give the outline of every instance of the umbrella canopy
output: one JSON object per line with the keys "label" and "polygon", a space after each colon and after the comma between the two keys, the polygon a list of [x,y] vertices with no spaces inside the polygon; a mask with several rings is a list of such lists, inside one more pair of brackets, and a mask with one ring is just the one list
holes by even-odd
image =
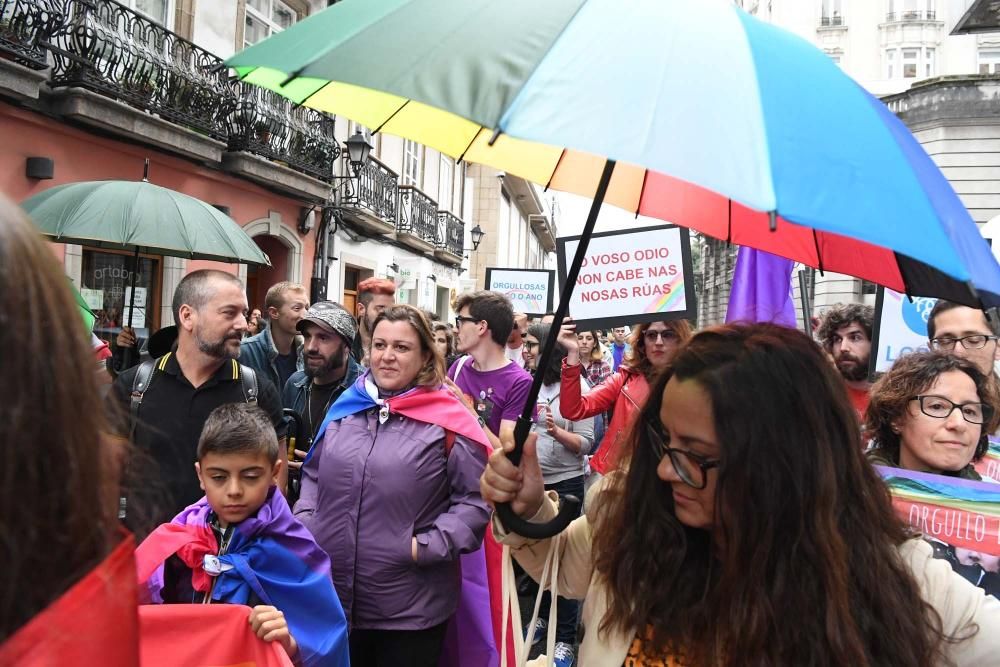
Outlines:
{"label": "umbrella canopy", "polygon": [[42,233],[60,242],[195,259],[270,265],[270,260],[236,222],[214,207],[193,197],[143,181],[92,181],[66,184],[48,189],[22,202],[21,206],[32,218]]}
{"label": "umbrella canopy", "polygon": [[914,294],[951,298],[974,305],[1000,305],[1000,268],[946,179],[899,120],[816,48],[792,34],[759,21],[724,0],[638,0],[624,4],[613,0],[510,0],[346,0],[228,59],[242,79],[274,90],[303,105],[345,116],[375,129],[407,137],[453,156],[495,167],[547,186],[592,197],[606,157],[617,161],[606,201],[631,211],[688,226],[710,235],[782,255],[821,269],[845,272]]}

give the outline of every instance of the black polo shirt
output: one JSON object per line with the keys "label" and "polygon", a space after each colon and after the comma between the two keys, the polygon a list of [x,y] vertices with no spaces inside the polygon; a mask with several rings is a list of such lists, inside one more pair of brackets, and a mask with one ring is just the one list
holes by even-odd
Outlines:
{"label": "black polo shirt", "polygon": [[[239,365],[230,360],[223,363],[215,374],[197,389],[184,376],[174,354],[170,354],[161,370],[158,366],[143,397],[135,430],[134,443],[143,453],[149,453],[144,464],[142,455],[133,458],[137,467],[129,477],[139,484],[147,483],[164,487],[149,495],[157,499],[155,508],[143,508],[144,513],[151,512],[155,523],[169,520],[186,506],[196,501],[203,495],[194,467],[198,442],[204,424],[212,410],[223,404],[245,402],[242,382],[239,377]],[[280,440],[285,435],[280,398],[272,382],[257,372],[258,404],[271,418]],[[118,402],[124,416],[129,414],[132,389],[138,367],[132,367],[117,377],[109,399]]]}

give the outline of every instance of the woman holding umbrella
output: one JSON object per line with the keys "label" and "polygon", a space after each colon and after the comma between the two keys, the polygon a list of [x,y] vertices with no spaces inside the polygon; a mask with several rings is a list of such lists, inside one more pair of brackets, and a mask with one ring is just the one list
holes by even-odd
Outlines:
{"label": "woman holding umbrella", "polygon": [[[506,533],[495,519],[492,528],[530,575],[540,577],[550,548],[559,559],[557,581],[561,594],[588,599],[583,618],[588,630],[580,647],[581,667],[636,665],[977,665],[993,663],[1000,647],[1000,602],[985,595],[932,557],[930,547],[909,533],[894,513],[888,492],[857,446],[858,422],[838,376],[814,342],[797,331],[768,324],[720,326],[695,335],[656,382],[628,443],[632,465],[606,479],[585,513],[556,538],[539,542]],[[513,512],[533,522],[547,522],[557,512],[553,496],[544,493],[533,446],[529,442],[518,470],[500,449],[493,454],[480,485],[490,503],[512,503]]]}
{"label": "woman holding umbrella", "polygon": [[651,383],[669,363],[679,347],[691,337],[691,326],[686,320],[679,320],[645,323],[634,328],[630,341],[631,349],[619,370],[584,396],[579,386],[583,367],[575,324],[568,317],[561,329],[558,340],[568,352],[562,371],[562,409],[565,417],[572,420],[587,418],[612,410],[613,414],[598,450],[591,460],[591,469],[602,475],[607,474],[618,462],[627,432],[634,418],[645,402]]}

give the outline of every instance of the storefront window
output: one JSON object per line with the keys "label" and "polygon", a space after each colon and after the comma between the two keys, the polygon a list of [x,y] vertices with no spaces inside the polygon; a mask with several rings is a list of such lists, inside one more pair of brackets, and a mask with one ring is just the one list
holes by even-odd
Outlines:
{"label": "storefront window", "polygon": [[137,276],[134,313],[129,311],[134,255],[94,250],[84,248],[82,256],[81,293],[98,318],[93,329],[97,336],[115,348],[115,340],[122,327],[128,325],[130,313],[140,346],[148,336],[159,328],[159,300],[161,263],[158,257],[140,255],[139,272]]}

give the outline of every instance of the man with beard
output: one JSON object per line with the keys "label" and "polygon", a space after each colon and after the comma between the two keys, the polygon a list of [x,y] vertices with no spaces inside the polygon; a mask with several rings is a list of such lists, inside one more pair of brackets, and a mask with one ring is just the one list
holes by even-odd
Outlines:
{"label": "man with beard", "polygon": [[109,398],[117,403],[118,415],[130,417],[127,424],[122,420],[121,435],[132,440],[141,455],[133,458],[128,470],[123,508],[136,504],[128,501],[135,493],[157,491],[156,497],[143,499],[137,505],[149,515],[140,517],[130,510],[126,514],[130,526],[141,535],[144,530],[166,521],[203,495],[194,468],[198,441],[205,421],[214,408],[227,403],[256,402],[271,418],[283,449],[285,431],[278,391],[268,379],[239,364],[240,342],[247,327],[248,304],[242,282],[232,274],[215,270],[199,270],[186,275],[177,286],[171,306],[179,334],[175,349],[154,362],[147,380],[136,383],[136,376],[147,364],[136,366],[118,375]]}
{"label": "man with beard", "polygon": [[[350,346],[356,334],[355,321],[349,312],[336,302],[324,301],[313,305],[298,324],[298,329],[304,337],[304,370],[292,375],[282,391],[282,406],[295,410],[302,417],[303,425],[312,440],[329,408],[345,390],[352,385],[363,370],[350,354]],[[290,463],[290,467],[298,467],[302,464]],[[304,457],[306,451],[299,454]]]}
{"label": "man with beard", "polygon": [[869,382],[869,365],[874,312],[873,307],[862,304],[836,304],[825,313],[817,333],[825,349],[846,382],[849,398],[861,419],[867,407],[871,382]]}
{"label": "man with beard", "polygon": [[367,367],[367,354],[370,344],[372,327],[376,318],[388,307],[395,304],[395,296],[396,286],[392,280],[372,277],[365,280],[358,284],[358,289],[356,306],[357,312],[358,331],[352,342],[352,353],[356,361]]}

